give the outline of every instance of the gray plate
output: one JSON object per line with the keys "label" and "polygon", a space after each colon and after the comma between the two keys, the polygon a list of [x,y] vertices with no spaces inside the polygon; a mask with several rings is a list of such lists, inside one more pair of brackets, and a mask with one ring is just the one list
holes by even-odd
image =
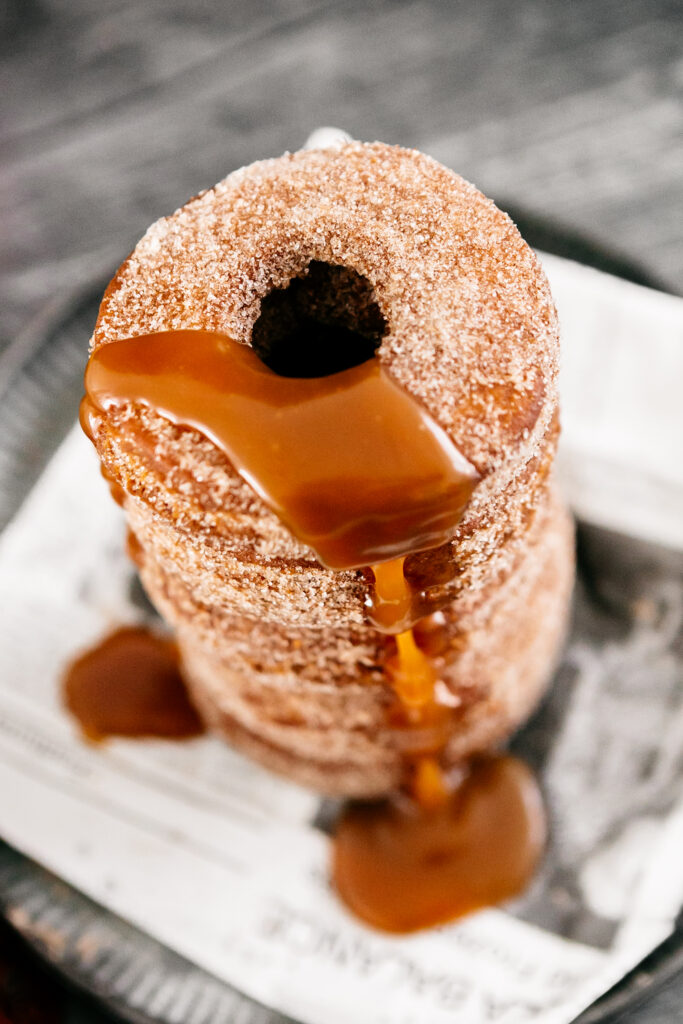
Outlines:
{"label": "gray plate", "polygon": [[[0,907],[7,919],[37,952],[73,983],[89,992],[125,1020],[142,1024],[279,1024],[291,1020],[262,1006],[203,971],[106,910],[7,845],[0,843]],[[73,421],[78,403],[87,344],[105,282],[98,282],[84,294],[69,297],[0,357],[0,529],[4,526],[22,502]],[[612,1022],[683,968],[683,929],[678,930],[621,983],[576,1020],[582,1024]],[[602,573],[604,562],[593,563],[592,553],[609,547],[617,570],[622,556],[633,560],[633,542],[586,526],[580,531],[580,572],[585,600],[594,601],[617,621],[624,612],[609,596],[609,579],[596,578],[596,563]],[[519,216],[526,239],[560,255],[566,255],[636,281],[651,284],[639,271],[578,238]],[[515,749],[534,765],[542,768],[543,750],[557,711],[552,697],[515,741]],[[654,558],[669,562],[668,554],[645,546],[639,554],[649,566]]]}

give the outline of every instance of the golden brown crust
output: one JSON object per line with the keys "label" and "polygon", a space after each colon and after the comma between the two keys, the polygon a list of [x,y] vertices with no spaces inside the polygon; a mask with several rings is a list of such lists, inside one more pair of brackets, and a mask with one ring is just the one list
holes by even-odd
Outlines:
{"label": "golden brown crust", "polygon": [[[387,326],[377,354],[393,377],[426,407],[483,476],[453,541],[441,549],[409,557],[407,576],[451,578],[433,593],[450,599],[448,684],[461,702],[461,713],[446,754],[451,760],[500,740],[531,708],[548,676],[565,619],[572,562],[571,539],[564,513],[552,490],[551,471],[557,440],[558,325],[546,281],[535,257],[507,217],[468,183],[423,155],[395,147],[352,143],[335,150],[306,151],[246,167],[150,229],[107,289],[93,339],[94,347],[141,333],[188,328],[217,330],[248,344],[265,295],[306,273],[311,260],[350,268],[367,280]],[[382,709],[390,698],[382,667],[386,644],[366,623],[364,609],[372,581],[369,571],[333,572],[323,567],[260,500],[213,445],[194,430],[175,426],[148,409],[123,406],[93,420],[95,443],[108,473],[124,487],[128,519],[139,543],[143,581],[155,603],[177,628],[194,698],[211,724],[238,746],[272,767],[327,792],[378,794],[398,780],[401,761],[382,728]]]}

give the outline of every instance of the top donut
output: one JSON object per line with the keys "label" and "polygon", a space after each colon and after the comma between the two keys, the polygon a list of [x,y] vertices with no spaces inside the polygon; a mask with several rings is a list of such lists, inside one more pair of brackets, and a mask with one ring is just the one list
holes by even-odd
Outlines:
{"label": "top donut", "polygon": [[558,323],[545,275],[511,220],[471,184],[422,153],[379,143],[352,143],[329,149],[306,150],[243,167],[166,218],[152,225],[110,284],[103,300],[93,339],[94,346],[145,333],[200,328],[223,333],[248,344],[264,296],[304,273],[312,261],[348,267],[368,281],[387,326],[377,354],[393,377],[425,406],[482,475],[510,475],[537,452],[557,407]]}

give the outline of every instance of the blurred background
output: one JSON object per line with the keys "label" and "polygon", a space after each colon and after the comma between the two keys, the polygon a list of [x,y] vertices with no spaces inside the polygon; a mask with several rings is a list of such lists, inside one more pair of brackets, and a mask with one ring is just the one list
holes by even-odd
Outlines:
{"label": "blurred background", "polygon": [[[299,147],[317,125],[336,125],[363,141],[377,139],[422,149],[464,175],[530,228],[536,245],[562,238],[564,252],[582,257],[593,250],[612,257],[614,267],[675,293],[683,289],[683,4],[678,0],[468,0],[464,2],[323,0],[0,0],[0,349],[56,316],[85,287],[110,275],[154,218],[168,213],[242,164]],[[0,1022],[104,1021],[99,1011],[54,989],[4,931],[0,930]],[[649,1022],[678,1019],[672,1009],[654,1007],[622,1020]],[[48,995],[35,1004],[36,989]]]}

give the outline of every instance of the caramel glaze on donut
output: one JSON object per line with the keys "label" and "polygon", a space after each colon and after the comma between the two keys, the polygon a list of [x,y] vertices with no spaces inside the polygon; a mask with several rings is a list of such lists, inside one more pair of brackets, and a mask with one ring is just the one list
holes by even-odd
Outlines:
{"label": "caramel glaze on donut", "polygon": [[[445,680],[462,708],[444,756],[447,762],[486,748],[508,734],[530,711],[548,679],[564,629],[573,568],[572,539],[568,518],[555,493],[551,472],[558,432],[557,382],[558,325],[548,286],[538,261],[509,219],[471,185],[422,154],[386,145],[350,143],[335,149],[304,151],[246,167],[151,227],[107,288],[93,338],[93,348],[136,335],[185,329],[209,329],[266,351],[277,330],[285,289],[296,281],[299,305],[322,321],[344,323],[368,338],[391,377],[424,406],[482,476],[453,540],[441,548],[408,556],[405,573],[446,608]],[[390,694],[383,667],[391,643],[368,624],[365,609],[372,581],[369,569],[335,572],[323,567],[241,479],[218,449],[193,429],[175,426],[148,408],[123,404],[90,420],[106,474],[121,487],[144,584],[161,613],[176,627],[192,696],[209,724],[262,763],[326,792],[359,795],[383,793],[400,781],[401,755],[381,719]]]}

